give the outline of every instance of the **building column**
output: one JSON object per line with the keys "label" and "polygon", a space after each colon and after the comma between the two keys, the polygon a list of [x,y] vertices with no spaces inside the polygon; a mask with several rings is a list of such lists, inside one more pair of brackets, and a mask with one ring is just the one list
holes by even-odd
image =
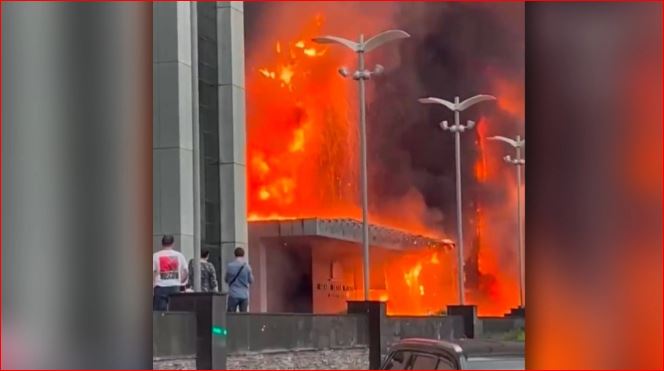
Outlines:
{"label": "building column", "polygon": [[219,112],[220,204],[221,242],[220,265],[224,273],[226,264],[234,259],[233,251],[237,246],[244,247],[249,259],[248,243],[246,200],[246,152],[244,52],[244,36],[243,3],[239,1],[217,2],[218,69]]}
{"label": "building column", "polygon": [[250,292],[252,308],[253,312],[259,312],[263,313],[268,311],[267,280],[267,249],[266,242],[261,238],[260,234],[254,231],[258,228],[252,227],[252,232],[249,236],[249,246],[251,246],[252,254],[251,263],[255,280],[251,288]]}
{"label": "building column", "polygon": [[193,257],[193,156],[191,60],[191,39],[190,4],[186,2],[155,2],[153,6],[153,139],[153,251],[160,249],[161,237],[165,234],[173,234],[177,249],[183,252],[188,259]]}

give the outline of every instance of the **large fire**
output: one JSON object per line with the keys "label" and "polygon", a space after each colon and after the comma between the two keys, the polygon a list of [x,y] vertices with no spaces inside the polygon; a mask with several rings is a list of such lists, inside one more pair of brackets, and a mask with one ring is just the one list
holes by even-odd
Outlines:
{"label": "large fire", "polygon": [[[431,315],[440,314],[448,304],[453,304],[456,299],[456,271],[449,268],[454,266],[454,251],[442,249],[434,249],[432,250],[417,250],[407,254],[401,253],[391,259],[387,259],[384,264],[377,264],[383,275],[383,287],[377,288],[375,276],[372,282],[374,286],[370,293],[373,299],[386,302],[388,315]],[[362,291],[351,292],[349,299],[362,300]]]}
{"label": "large fire", "polygon": [[[474,165],[474,178],[482,187],[488,183],[503,183],[507,181],[510,199],[504,208],[494,208],[486,210],[481,199],[474,199],[475,213],[472,220],[474,225],[473,234],[472,254],[468,260],[471,264],[466,267],[467,275],[475,279],[467,283],[470,301],[478,306],[478,312],[482,315],[503,315],[509,308],[518,306],[519,302],[518,293],[518,278],[516,270],[505,269],[506,262],[501,262],[496,254],[497,248],[501,243],[505,243],[491,224],[487,223],[487,215],[493,219],[498,218],[510,218],[516,212],[513,208],[516,204],[516,185],[509,173],[513,167],[502,163],[500,154],[505,148],[495,147],[490,151],[486,143],[488,125],[486,119],[482,119],[477,123],[476,134],[476,143],[479,155]],[[476,266],[472,265],[472,258],[476,259]],[[512,107],[519,107],[514,103],[508,103]],[[514,234],[513,243],[516,244],[516,234]],[[515,250],[514,260],[518,257]],[[491,155],[486,154],[491,151]],[[472,272],[473,267],[476,271]]]}
{"label": "large fire", "polygon": [[[315,44],[310,39],[323,33],[324,18],[319,15],[304,24],[297,37],[290,40],[274,40],[270,48],[254,54],[247,77],[248,134],[247,163],[248,186],[247,195],[249,221],[310,217],[359,219],[358,185],[356,84],[340,77],[335,72],[341,66],[354,66],[354,55],[344,49]],[[446,305],[456,303],[456,267],[453,253],[439,249],[413,249],[413,252],[389,260],[376,269],[383,277],[377,277],[372,267],[371,299],[386,301],[389,314],[425,315],[442,312]],[[370,223],[440,238],[441,233],[427,227],[420,216],[425,207],[421,194],[413,192],[392,207],[384,207],[382,213],[370,212]],[[503,292],[504,284],[490,283],[489,295],[471,296],[479,306],[480,314],[502,314],[517,303]],[[491,276],[498,282],[504,279],[489,245],[478,248],[480,271],[497,273]],[[475,167],[477,179],[484,182],[488,174],[486,160]],[[361,298],[363,290],[355,284],[356,291],[349,293],[349,298]],[[352,265],[361,277],[361,262],[357,261]],[[482,229],[481,215],[478,210],[477,229]]]}
{"label": "large fire", "polygon": [[354,203],[356,191],[354,156],[355,140],[353,118],[353,107],[348,98],[352,86],[333,72],[346,61],[343,53],[314,44],[310,41],[321,29],[323,17],[318,17],[303,28],[300,38],[292,41],[276,40],[271,54],[265,56],[264,66],[250,72],[247,84],[248,96],[248,207],[250,220],[306,217],[357,217],[360,213]]}

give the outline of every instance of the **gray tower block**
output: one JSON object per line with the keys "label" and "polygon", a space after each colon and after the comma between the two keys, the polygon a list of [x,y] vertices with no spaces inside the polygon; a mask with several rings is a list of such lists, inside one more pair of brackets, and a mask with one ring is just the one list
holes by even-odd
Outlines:
{"label": "gray tower block", "polygon": [[239,246],[244,248],[249,258],[248,243],[246,193],[246,143],[244,45],[244,18],[242,2],[234,1],[217,2],[218,69],[219,111],[220,205],[221,233],[221,267],[234,259],[233,250]]}
{"label": "gray tower block", "polygon": [[191,87],[191,44],[190,9],[188,3],[172,2],[158,2],[153,4],[153,172],[153,250],[159,250],[161,237],[165,234],[174,235],[177,248],[189,258],[193,257],[193,159]]}

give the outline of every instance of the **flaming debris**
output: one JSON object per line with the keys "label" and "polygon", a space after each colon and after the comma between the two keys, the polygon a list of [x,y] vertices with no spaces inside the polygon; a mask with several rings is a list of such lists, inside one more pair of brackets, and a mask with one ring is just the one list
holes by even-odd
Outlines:
{"label": "flaming debris", "polygon": [[[327,48],[309,41],[316,35],[334,33],[351,36],[392,28],[405,28],[413,37],[401,46],[398,56],[375,55],[388,69],[387,77],[369,83],[370,223],[442,239],[442,230],[454,230],[454,212],[452,137],[438,131],[413,100],[424,92],[447,97],[473,95],[481,91],[498,96],[497,112],[483,112],[477,127],[477,146],[463,146],[464,198],[472,201],[463,215],[475,215],[465,220],[466,229],[475,233],[466,259],[467,301],[477,304],[480,315],[501,315],[518,304],[518,278],[514,232],[515,183],[512,172],[500,162],[503,154],[494,146],[484,147],[484,136],[504,132],[515,132],[523,117],[523,4],[406,4],[390,3],[370,4],[314,3],[307,6],[284,3],[265,5],[266,34],[275,38],[251,44],[247,72],[247,196],[249,221],[320,217],[361,219],[358,198],[356,86],[334,73],[339,67],[355,65],[354,55],[341,49]],[[388,313],[416,315],[439,313],[448,305],[456,303],[456,265],[450,252],[416,248],[412,252],[372,262],[371,298],[388,302]],[[399,14],[379,17],[380,21],[354,22],[361,14]],[[354,286],[347,298],[361,298],[363,288]],[[361,277],[361,260],[351,264]]]}

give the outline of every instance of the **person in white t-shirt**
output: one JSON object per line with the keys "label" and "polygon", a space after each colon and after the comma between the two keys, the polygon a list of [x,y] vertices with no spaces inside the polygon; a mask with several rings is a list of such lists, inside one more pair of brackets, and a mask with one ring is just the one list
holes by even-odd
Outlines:
{"label": "person in white t-shirt", "polygon": [[168,309],[169,296],[180,291],[180,287],[186,283],[188,275],[187,263],[183,254],[174,249],[174,238],[170,235],[165,235],[162,239],[162,250],[153,254],[153,311],[164,311]]}

